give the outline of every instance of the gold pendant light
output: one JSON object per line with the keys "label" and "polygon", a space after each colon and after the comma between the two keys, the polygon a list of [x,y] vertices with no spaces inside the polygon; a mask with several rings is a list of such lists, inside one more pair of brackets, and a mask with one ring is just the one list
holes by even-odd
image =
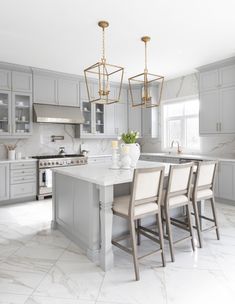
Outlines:
{"label": "gold pendant light", "polygon": [[[147,44],[150,40],[150,37],[146,36],[145,36],[140,39],[145,43],[145,68],[143,73],[139,74],[128,79],[129,83],[130,94],[132,102],[132,106],[135,107],[139,106],[147,108],[155,107],[160,105],[162,90],[164,79],[164,78],[165,77],[154,74],[152,74],[148,72],[147,63]],[[137,88],[141,89],[141,94],[142,92],[140,99],[133,98],[133,89],[134,89]]]}
{"label": "gold pendant light", "polygon": [[[89,101],[100,104],[110,104],[118,102],[120,99],[122,84],[123,80],[124,68],[116,65],[108,64],[106,60],[105,53],[105,30],[110,24],[106,21],[99,21],[98,26],[102,28],[102,57],[100,62],[98,62],[84,70],[85,79]],[[115,82],[116,85],[118,81],[118,86],[116,94],[110,94],[110,82]],[[92,91],[91,88],[95,88]]]}

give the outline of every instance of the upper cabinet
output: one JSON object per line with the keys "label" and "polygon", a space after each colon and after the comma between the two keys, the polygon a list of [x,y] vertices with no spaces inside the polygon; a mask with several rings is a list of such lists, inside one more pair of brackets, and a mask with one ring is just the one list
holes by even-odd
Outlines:
{"label": "upper cabinet", "polygon": [[212,70],[203,72],[200,73],[200,92],[203,92],[208,90],[217,89],[219,85],[219,73],[218,69],[216,69]]}
{"label": "upper cabinet", "polygon": [[13,70],[12,75],[12,89],[13,91],[22,92],[27,92],[31,93],[32,91],[32,74],[30,73],[18,72],[14,72]]}
{"label": "upper cabinet", "polygon": [[79,80],[74,77],[67,76],[67,78],[64,74],[49,72],[44,72],[36,70],[34,72],[33,84],[34,86],[33,95],[33,99],[35,103],[49,104],[55,105],[72,106],[76,106],[76,107],[80,105],[79,100]]}
{"label": "upper cabinet", "polygon": [[[140,106],[136,107],[132,107],[132,103],[131,98],[129,98],[128,103],[128,130],[131,131],[137,131],[141,134],[139,135],[142,136],[142,115],[141,108]],[[141,100],[141,88],[138,87],[132,90],[132,92],[133,98],[139,100],[137,101]]]}
{"label": "upper cabinet", "polygon": [[[120,102],[107,105],[91,103],[88,99],[86,84],[83,80],[80,84],[80,95],[81,109],[83,113],[85,119],[85,123],[78,126],[76,126],[76,137],[85,138],[115,138],[125,132],[127,132],[127,88],[123,87],[121,93]],[[98,91],[98,87],[97,83],[91,83],[90,91],[93,97],[97,96]],[[116,86],[112,84],[110,87],[111,96],[115,98],[118,91]]]}
{"label": "upper cabinet", "polygon": [[55,77],[47,75],[41,75],[35,74],[34,77],[34,88],[33,93],[34,101],[35,103],[52,104],[56,104],[57,102],[57,85],[56,87],[57,80]]}
{"label": "upper cabinet", "polygon": [[58,81],[58,104],[61,105],[68,106],[73,106],[77,107],[80,105],[79,100],[79,82],[75,80],[66,79],[60,78]]}
{"label": "upper cabinet", "polygon": [[11,71],[0,69],[0,89],[3,90],[11,90]]}
{"label": "upper cabinet", "polygon": [[235,122],[234,118],[235,108],[235,59],[231,59],[199,68],[199,90],[200,106],[199,119],[200,133],[201,135],[208,134],[224,134],[235,133]]}
{"label": "upper cabinet", "polygon": [[6,70],[0,70],[0,136],[6,138],[23,138],[28,136],[32,134],[32,75],[30,72]]}

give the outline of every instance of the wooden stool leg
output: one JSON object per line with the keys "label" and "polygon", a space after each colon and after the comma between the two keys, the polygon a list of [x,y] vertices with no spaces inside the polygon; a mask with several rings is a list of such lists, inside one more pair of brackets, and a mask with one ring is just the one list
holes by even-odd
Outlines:
{"label": "wooden stool leg", "polygon": [[212,198],[211,199],[211,204],[213,215],[214,220],[216,228],[217,239],[219,240],[220,238],[219,230],[218,225],[216,210],[214,197]]}
{"label": "wooden stool leg", "polygon": [[163,231],[162,226],[161,215],[161,211],[159,208],[159,213],[157,215],[157,220],[156,218],[158,226],[159,237],[160,243],[160,247],[162,251],[161,254],[163,267],[167,266],[166,265],[165,257],[164,248],[164,244]]}
{"label": "wooden stool leg", "polygon": [[197,233],[198,235],[199,247],[202,248],[202,239],[200,227],[200,222],[198,213],[198,209],[197,202],[196,203],[194,199],[193,201],[193,206],[195,218],[196,226]]}
{"label": "wooden stool leg", "polygon": [[130,232],[131,237],[132,251],[134,265],[135,271],[136,280],[137,282],[140,278],[139,273],[139,265],[137,257],[137,252],[136,237],[135,224],[134,220],[129,220]]}
{"label": "wooden stool leg", "polygon": [[191,211],[190,213],[189,205],[186,205],[186,212],[188,220],[188,224],[191,237],[192,248],[194,252],[195,250],[194,237],[193,233],[193,229],[191,219]]}
{"label": "wooden stool leg", "polygon": [[141,236],[139,231],[139,227],[141,224],[141,219],[138,219],[137,222],[137,245],[139,246],[141,243]]}
{"label": "wooden stool leg", "polygon": [[170,217],[169,214],[168,209],[169,208],[165,207],[165,211],[166,223],[166,227],[168,236],[170,251],[172,263],[173,262],[175,261],[173,245],[173,241],[171,227]]}

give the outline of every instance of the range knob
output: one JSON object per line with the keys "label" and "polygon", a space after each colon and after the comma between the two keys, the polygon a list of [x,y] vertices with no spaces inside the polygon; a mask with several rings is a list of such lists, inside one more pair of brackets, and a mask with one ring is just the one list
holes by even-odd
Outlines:
{"label": "range knob", "polygon": [[46,164],[48,163],[44,162],[44,166],[48,165]]}
{"label": "range knob", "polygon": [[59,162],[56,162],[56,165],[59,165]]}
{"label": "range knob", "polygon": [[54,165],[54,162],[52,162],[52,165]]}
{"label": "range knob", "polygon": [[41,166],[43,166],[43,163],[41,162],[38,164]]}
{"label": "range knob", "polygon": [[72,165],[74,163],[72,159],[71,162]]}

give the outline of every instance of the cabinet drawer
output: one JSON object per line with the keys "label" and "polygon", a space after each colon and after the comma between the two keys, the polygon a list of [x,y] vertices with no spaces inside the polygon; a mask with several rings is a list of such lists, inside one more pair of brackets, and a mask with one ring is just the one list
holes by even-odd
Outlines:
{"label": "cabinet drawer", "polygon": [[29,168],[36,168],[36,163],[32,162],[18,162],[16,163],[11,163],[10,165],[10,169],[16,170],[14,169]]}
{"label": "cabinet drawer", "polygon": [[11,184],[26,183],[34,181],[36,181],[36,176],[34,175],[28,175],[26,176],[21,176],[11,177]]}
{"label": "cabinet drawer", "polygon": [[21,168],[23,169],[11,170],[11,178],[14,177],[23,177],[28,175],[35,176],[36,176],[36,168],[23,168],[25,167]]}
{"label": "cabinet drawer", "polygon": [[13,200],[13,198],[23,197],[32,196],[36,195],[36,183],[21,183],[23,184],[12,185],[10,188],[10,196]]}

